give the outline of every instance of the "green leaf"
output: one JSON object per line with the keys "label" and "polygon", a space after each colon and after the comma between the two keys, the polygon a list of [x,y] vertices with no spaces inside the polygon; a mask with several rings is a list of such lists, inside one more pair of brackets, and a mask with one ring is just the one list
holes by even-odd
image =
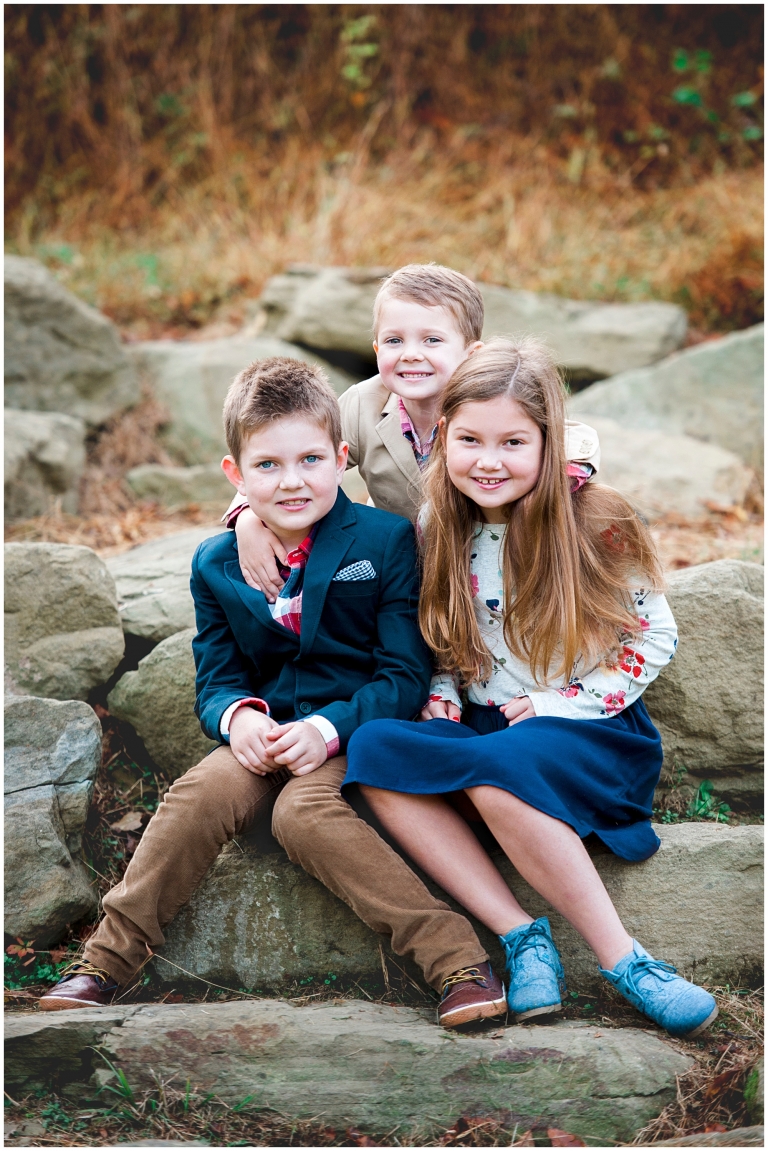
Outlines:
{"label": "green leaf", "polygon": [[749,107],[753,105],[757,102],[757,96],[752,92],[747,90],[736,94],[731,99],[732,105],[736,107]]}
{"label": "green leaf", "polygon": [[762,139],[763,133],[762,129],[756,125],[751,125],[742,130],[742,135],[745,140],[758,140]]}
{"label": "green leaf", "polygon": [[688,52],[683,49],[677,49],[673,55],[672,66],[673,70],[680,72],[685,72],[690,66],[690,58]]}
{"label": "green leaf", "polygon": [[706,74],[710,72],[713,58],[713,54],[706,50],[697,50],[695,54],[695,65],[696,71],[702,74]]}
{"label": "green leaf", "polygon": [[683,86],[675,90],[672,94],[672,98],[679,104],[700,107],[702,106],[702,98],[700,93],[694,88]]}

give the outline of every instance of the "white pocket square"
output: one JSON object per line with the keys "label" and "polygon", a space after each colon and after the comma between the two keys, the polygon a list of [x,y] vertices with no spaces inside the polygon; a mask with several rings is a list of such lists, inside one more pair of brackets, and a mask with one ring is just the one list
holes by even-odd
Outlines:
{"label": "white pocket square", "polygon": [[369,560],[357,562],[339,570],[333,578],[332,582],[343,581],[355,581],[372,579],[376,577],[376,573],[374,568]]}

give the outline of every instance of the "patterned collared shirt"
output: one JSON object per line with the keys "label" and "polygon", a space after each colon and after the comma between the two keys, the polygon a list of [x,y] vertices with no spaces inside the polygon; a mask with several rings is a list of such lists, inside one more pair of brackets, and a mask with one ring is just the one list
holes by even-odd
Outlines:
{"label": "patterned collared shirt", "polygon": [[398,404],[402,434],[411,444],[419,470],[423,471],[429,461],[430,455],[437,433],[438,428],[436,424],[426,441],[421,441],[418,436],[403,402],[402,398],[398,397]]}
{"label": "patterned collared shirt", "polygon": [[279,623],[298,636],[301,631],[301,622],[304,574],[308,558],[311,552],[317,525],[315,525],[305,539],[292,551],[288,553],[286,566],[278,562],[278,569],[285,582],[273,604],[268,604],[271,615]]}

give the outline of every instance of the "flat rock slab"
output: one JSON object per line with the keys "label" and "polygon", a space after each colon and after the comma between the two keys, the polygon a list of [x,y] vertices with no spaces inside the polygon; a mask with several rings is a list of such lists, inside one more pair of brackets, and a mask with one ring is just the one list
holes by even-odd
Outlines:
{"label": "flat rock slab", "polygon": [[675,1077],[690,1068],[691,1060],[651,1033],[634,1029],[614,1029],[567,1022],[543,1026],[514,1026],[481,1036],[451,1035],[413,1009],[347,1000],[298,1008],[279,999],[211,1004],[150,1005],[7,1017],[5,1075],[10,1092],[66,1080],[81,1085],[83,1098],[110,1074],[93,1050],[97,1046],[137,1092],[154,1088],[157,1077],[186,1082],[231,1104],[252,1096],[253,1103],[294,1118],[316,1118],[334,1125],[355,1124],[377,1133],[391,1130],[422,1135],[446,1128],[462,1114],[493,1116],[522,1128],[556,1126],[591,1140],[628,1141],[675,1096]]}
{"label": "flat rock slab", "polygon": [[[194,606],[189,586],[192,556],[201,542],[223,529],[222,525],[196,528],[162,537],[107,559],[106,565],[115,582],[118,600],[118,608],[124,632],[158,643],[176,633],[195,625]],[[228,504],[222,499],[222,515]]]}
{"label": "flat rock slab", "polygon": [[765,1147],[765,1132],[763,1126],[750,1126],[723,1132],[702,1132],[652,1144],[655,1147]]}
{"label": "flat rock slab", "polygon": [[[245,841],[222,852],[195,894],[166,930],[166,942],[154,963],[159,976],[172,982],[185,981],[179,968],[213,982],[263,991],[309,976],[378,977],[381,970],[380,941],[388,951],[388,942],[365,926],[345,904],[289,860],[282,850],[260,852]],[[714,824],[688,823],[655,827],[663,843],[658,853],[643,863],[628,863],[604,850],[594,855],[594,862],[629,932],[657,957],[674,964],[685,976],[704,983],[760,986],[763,963],[763,827],[757,826],[730,828]],[[522,905],[534,916],[548,915],[562,956],[569,989],[592,995],[602,984],[594,955],[578,933],[524,882],[505,857],[496,856],[497,866]],[[474,919],[473,925],[496,967],[504,968],[497,938]],[[461,913],[462,909],[428,879],[430,889]]]}

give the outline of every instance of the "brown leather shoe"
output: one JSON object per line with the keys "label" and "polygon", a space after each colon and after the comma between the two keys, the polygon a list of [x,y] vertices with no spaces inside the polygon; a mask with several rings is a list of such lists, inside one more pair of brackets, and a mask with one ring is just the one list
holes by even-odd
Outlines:
{"label": "brown leather shoe", "polygon": [[500,978],[493,973],[490,963],[486,962],[472,967],[461,969],[445,979],[438,1011],[438,1022],[446,1028],[506,1013],[507,1009],[504,986]]}
{"label": "brown leather shoe", "polygon": [[111,1004],[115,994],[119,989],[117,984],[106,971],[86,961],[74,962],[66,969],[60,981],[38,1001],[39,1009],[48,1011],[91,1007],[106,1006]]}

